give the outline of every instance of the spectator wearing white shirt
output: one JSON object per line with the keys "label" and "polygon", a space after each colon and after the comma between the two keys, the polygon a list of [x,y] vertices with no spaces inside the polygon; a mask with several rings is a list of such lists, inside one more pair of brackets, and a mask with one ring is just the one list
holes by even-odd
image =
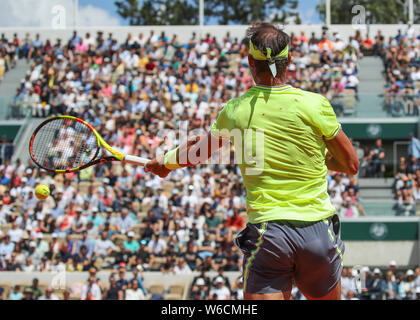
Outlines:
{"label": "spectator wearing white shirt", "polygon": [[188,188],[188,194],[183,196],[181,200],[181,205],[184,206],[188,203],[189,203],[190,207],[191,207],[195,208],[198,203],[198,198],[193,192],[195,189],[193,185],[189,185]]}
{"label": "spectator wearing white shirt", "polygon": [[215,281],[216,285],[216,287],[213,287],[210,291],[209,295],[213,300],[213,296],[216,300],[231,300],[231,294],[229,289],[225,286],[224,281],[222,277],[217,277]]}
{"label": "spectator wearing white shirt", "polygon": [[90,292],[90,293],[95,300],[100,300],[101,298],[101,290],[99,286],[95,282],[95,278],[96,277],[92,276],[88,278],[88,283],[83,286],[82,290],[81,299],[84,300],[85,300],[89,297],[88,292]]}
{"label": "spectator wearing white shirt", "polygon": [[137,278],[131,282],[131,287],[126,290],[125,293],[125,300],[145,300],[145,297],[143,292],[139,287]]}
{"label": "spectator wearing white shirt", "polygon": [[415,284],[414,282],[416,289],[420,289],[420,267],[417,267],[415,270],[416,277],[415,280]]}
{"label": "spectator wearing white shirt", "polygon": [[167,247],[167,246],[166,242],[162,239],[160,237],[160,233],[155,233],[155,238],[149,241],[148,248],[150,250],[151,254],[158,256],[163,256]]}
{"label": "spectator wearing white shirt", "polygon": [[160,185],[157,190],[157,194],[152,201],[152,203],[155,203],[156,200],[158,200],[158,203],[159,207],[163,209],[163,210],[167,210],[168,206],[168,199],[166,196],[163,192],[163,189]]}
{"label": "spectator wearing white shirt", "polygon": [[18,228],[18,224],[15,222],[13,222],[12,227],[12,229],[8,231],[8,234],[10,238],[10,241],[14,243],[18,243],[22,237],[23,231],[22,229]]}
{"label": "spectator wearing white shirt", "polygon": [[356,288],[354,280],[352,276],[351,269],[345,268],[344,267],[342,271],[341,282],[341,291],[342,299],[344,299],[346,298],[349,291],[351,291],[356,292]]}
{"label": "spectator wearing white shirt", "polygon": [[116,250],[117,247],[115,245],[112,241],[107,239],[108,235],[108,231],[103,231],[101,234],[101,238],[97,240],[96,240],[93,251],[95,256],[99,256],[103,258],[104,258],[110,255],[113,250]]}
{"label": "spectator wearing white shirt", "polygon": [[51,287],[47,287],[45,291],[45,294],[39,297],[38,300],[59,300],[59,299],[55,294],[54,296],[53,291]]}
{"label": "spectator wearing white shirt", "polygon": [[176,275],[181,274],[191,274],[192,270],[190,268],[186,262],[185,264],[185,260],[183,257],[179,257],[173,270],[173,271]]}
{"label": "spectator wearing white shirt", "polygon": [[420,81],[420,67],[418,66],[412,68],[412,71],[410,75],[412,81]]}
{"label": "spectator wearing white shirt", "polygon": [[415,276],[413,270],[409,269],[406,273],[405,278],[400,284],[400,294],[402,299],[405,300],[412,300],[416,299],[416,291],[414,278]]}

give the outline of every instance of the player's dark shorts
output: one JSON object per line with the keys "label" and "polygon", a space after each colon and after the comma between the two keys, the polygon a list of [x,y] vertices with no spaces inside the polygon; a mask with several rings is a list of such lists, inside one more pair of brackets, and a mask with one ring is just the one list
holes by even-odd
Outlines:
{"label": "player's dark shorts", "polygon": [[303,294],[313,298],[319,298],[328,294],[337,284],[341,276],[343,265],[344,244],[339,237],[340,223],[337,214],[327,219],[315,222],[292,221],[275,221],[256,224],[248,223],[245,229],[239,232],[235,240],[236,246],[241,249],[244,254],[243,267],[244,291],[248,293],[265,294],[292,291],[292,279]]}

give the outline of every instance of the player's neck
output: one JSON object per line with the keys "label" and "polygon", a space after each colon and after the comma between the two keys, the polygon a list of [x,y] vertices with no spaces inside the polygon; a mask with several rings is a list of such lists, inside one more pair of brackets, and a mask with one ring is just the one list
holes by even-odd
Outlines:
{"label": "player's neck", "polygon": [[268,78],[262,77],[255,80],[256,85],[266,86],[271,87],[275,87],[282,86],[286,85],[286,79],[282,77],[281,79],[277,78],[270,77]]}

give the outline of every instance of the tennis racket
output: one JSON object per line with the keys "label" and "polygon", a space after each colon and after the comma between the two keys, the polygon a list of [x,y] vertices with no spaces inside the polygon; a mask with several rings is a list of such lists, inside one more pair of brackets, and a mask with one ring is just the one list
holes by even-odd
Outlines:
{"label": "tennis racket", "polygon": [[[59,173],[66,173],[75,172],[97,164],[116,161],[143,166],[150,160],[130,155],[125,155],[111,147],[90,124],[78,118],[71,116],[64,115],[47,119],[37,127],[30,140],[29,149],[30,156],[37,166],[50,172]],[[111,155],[106,155],[107,150]]]}

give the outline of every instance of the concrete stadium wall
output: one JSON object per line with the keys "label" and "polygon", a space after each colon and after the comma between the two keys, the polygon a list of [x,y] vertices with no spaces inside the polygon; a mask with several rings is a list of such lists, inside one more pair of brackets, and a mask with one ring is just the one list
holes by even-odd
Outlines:
{"label": "concrete stadium wall", "polygon": [[[232,37],[237,37],[240,41],[245,35],[245,31],[248,25],[228,26],[219,25],[221,26],[205,26],[201,29],[200,26],[135,26],[113,27],[82,27],[76,28],[79,34],[83,35],[88,32],[95,36],[97,31],[103,31],[106,38],[109,32],[112,32],[114,37],[120,42],[125,40],[128,33],[132,33],[134,37],[141,33],[147,38],[152,29],[157,34],[163,31],[171,38],[173,34],[177,34],[180,41],[187,41],[191,36],[193,32],[204,35],[208,33],[215,36],[220,40],[225,36],[228,30]],[[70,38],[74,29],[71,27],[64,29],[40,28],[0,28],[0,33],[5,33],[8,38],[11,38],[15,32],[22,38],[29,32],[32,36],[38,32],[43,40],[49,39],[54,42],[58,37],[66,40]],[[362,30],[361,33],[364,36],[368,30],[371,37],[375,36],[378,30],[381,30],[383,35],[387,37],[396,35],[398,28],[402,31],[406,30],[407,25],[401,24],[379,24],[377,25],[370,25],[368,29]],[[289,25],[285,26],[285,31],[289,33],[293,32],[298,35],[303,29],[308,37],[312,31],[319,36],[322,31],[322,25]],[[354,35],[357,27],[350,24],[337,24],[330,27],[331,32],[338,32],[344,39],[348,39],[349,35]],[[420,24],[414,25],[417,34],[420,34]]]}
{"label": "concrete stadium wall", "polygon": [[352,266],[359,265],[373,267],[388,267],[390,260],[395,260],[398,267],[408,267],[412,268],[416,266],[420,266],[419,241],[345,241],[344,266]]}
{"label": "concrete stadium wall", "polygon": [[[31,283],[34,278],[38,278],[39,281],[47,283],[51,286],[55,287],[58,282],[57,273],[49,272],[8,272],[4,271],[0,273],[0,282],[9,282],[13,285],[17,283],[23,283],[27,282]],[[194,277],[199,275],[199,273],[195,272],[189,275],[162,274],[161,272],[144,272],[144,284],[147,289],[154,282],[164,283],[167,289],[170,284],[177,283],[185,283],[189,287],[185,288],[188,290]],[[86,282],[89,276],[88,272],[65,272],[63,279],[67,286],[71,286],[74,282]],[[101,280],[101,282],[107,285],[109,284],[108,278],[109,280],[110,271],[99,271],[96,276]],[[241,274],[240,272],[224,272],[224,275],[229,278],[230,283],[233,284]],[[212,279],[218,274],[215,272],[209,272],[205,274]],[[133,277],[131,272],[126,272],[126,279],[129,280]]]}

